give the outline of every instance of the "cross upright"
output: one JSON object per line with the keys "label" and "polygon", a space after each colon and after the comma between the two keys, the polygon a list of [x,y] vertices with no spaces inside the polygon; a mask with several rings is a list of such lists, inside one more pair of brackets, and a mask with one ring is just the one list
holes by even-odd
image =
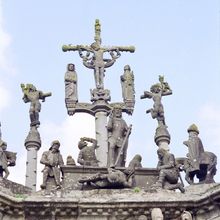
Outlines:
{"label": "cross upright", "polygon": [[[72,115],[78,112],[88,113],[95,116],[96,136],[97,142],[99,146],[97,150],[97,158],[100,162],[99,163],[100,166],[106,166],[107,162],[108,146],[108,138],[106,126],[107,124],[107,117],[112,111],[115,105],[120,106],[122,110],[122,112],[126,112],[128,114],[132,114],[134,107],[135,102],[134,97],[134,86],[133,79],[134,81],[133,73],[130,69],[129,65],[126,65],[125,72],[126,72],[125,77],[121,76],[122,87],[122,91],[124,102],[109,103],[110,99],[110,91],[104,88],[104,73],[109,66],[110,68],[121,55],[120,51],[121,52],[129,52],[133,53],[135,50],[135,46],[116,46],[106,47],[101,45],[101,25],[98,19],[96,19],[95,24],[95,33],[94,42],[90,45],[63,45],[62,49],[64,52],[71,51],[78,51],[79,55],[82,60],[84,66],[90,69],[93,69],[94,73],[95,83],[96,87],[94,89],[90,89],[91,97],[91,103],[86,103],[78,102],[77,87],[77,78],[74,64],[69,64],[65,77],[66,91],[66,96],[65,100],[67,109],[69,115]],[[72,82],[73,87],[70,86]]]}

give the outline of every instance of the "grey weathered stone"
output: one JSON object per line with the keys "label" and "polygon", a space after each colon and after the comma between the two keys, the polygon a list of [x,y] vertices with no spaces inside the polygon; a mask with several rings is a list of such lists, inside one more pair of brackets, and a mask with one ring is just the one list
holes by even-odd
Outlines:
{"label": "grey weathered stone", "polygon": [[186,173],[186,178],[185,176],[186,181],[190,184],[194,184],[194,176],[195,176],[199,179],[199,183],[211,183],[215,182],[214,177],[216,173],[217,157],[214,153],[205,151],[201,140],[198,136],[199,132],[198,127],[194,124],[188,128],[189,138],[188,140],[183,142],[188,148],[188,152],[187,157],[184,161],[184,169]]}
{"label": "grey weathered stone", "polygon": [[45,166],[42,172],[43,172],[43,183],[41,184],[41,188],[44,189],[49,190],[53,188],[59,189],[60,187],[61,189],[60,174],[60,166],[64,165],[63,159],[61,154],[59,150],[60,144],[58,140],[56,140],[51,143],[51,146],[48,151],[45,151],[42,155],[40,162],[45,165]]}
{"label": "grey weathered stone", "polygon": [[41,104],[39,100],[45,101],[45,98],[52,95],[52,93],[44,93],[41,91],[37,90],[35,86],[32,84],[26,84],[26,86],[23,84],[21,84],[21,88],[23,93],[24,94],[23,99],[25,103],[30,102],[30,111],[29,109],[30,119],[31,123],[30,126],[36,126],[40,125],[39,117],[39,113],[41,110]]}

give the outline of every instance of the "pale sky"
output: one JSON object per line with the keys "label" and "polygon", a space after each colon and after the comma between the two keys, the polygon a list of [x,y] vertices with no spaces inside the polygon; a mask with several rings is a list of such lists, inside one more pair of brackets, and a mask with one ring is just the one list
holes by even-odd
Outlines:
{"label": "pale sky", "polygon": [[[2,137],[8,144],[8,150],[17,152],[17,166],[10,168],[10,180],[24,184],[25,176],[26,153],[24,142],[29,130],[29,104],[23,103],[20,83],[32,83],[40,90],[53,93],[42,105],[40,116],[41,125],[39,130],[42,138],[42,146],[38,154],[38,160],[43,151],[47,150],[54,139],[59,139],[61,143],[61,152],[66,162],[66,155],[72,155],[76,161],[78,154],[77,143],[82,136],[94,137],[94,118],[85,114],[77,114],[72,117],[67,115],[64,100],[64,75],[67,63],[74,63],[78,76],[79,102],[90,102],[90,89],[95,87],[93,71],[85,68],[77,52],[64,53],[61,48],[63,44],[76,44],[90,45],[94,40],[94,27],[95,19],[99,19],[101,23],[101,30],[102,44],[108,46],[114,45],[123,46],[132,45],[136,47],[135,53],[122,53],[122,55],[111,68],[107,69],[105,79],[105,88],[111,90],[112,101],[122,101],[120,79],[124,66],[129,63],[135,75],[136,104],[134,114],[130,116],[123,115],[128,124],[132,124],[133,128],[130,138],[128,152],[128,162],[137,152],[143,156],[143,166],[149,168],[156,167],[157,161],[156,151],[157,147],[154,141],[154,135],[157,124],[145,111],[153,106],[153,100],[139,100],[144,90],[149,90],[151,85],[158,82],[158,75],[164,75],[174,94],[163,98],[166,121],[171,137],[170,150],[177,157],[185,156],[188,149],[181,143],[188,138],[187,128],[193,123],[198,126],[205,150],[213,152],[220,158],[220,100],[219,95],[220,73],[220,3],[216,0],[211,1],[205,0],[171,0],[165,1],[161,0],[117,1],[119,0],[103,1],[96,0],[90,1],[81,0],[77,1],[68,0],[64,1],[44,0],[32,1],[23,0],[15,1],[6,1],[0,0],[0,120],[2,124]],[[41,171],[42,167],[38,162],[39,174],[38,186],[41,182]],[[218,173],[215,179],[220,182],[220,174]]]}

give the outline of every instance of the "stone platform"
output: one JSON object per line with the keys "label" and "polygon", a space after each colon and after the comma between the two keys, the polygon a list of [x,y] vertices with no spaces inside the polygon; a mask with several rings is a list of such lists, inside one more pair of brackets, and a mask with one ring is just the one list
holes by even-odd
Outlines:
{"label": "stone platform", "polygon": [[137,220],[144,219],[151,220],[151,210],[154,208],[160,208],[162,211],[164,216],[164,220],[181,220],[180,215],[186,210],[193,214],[193,220],[220,220],[220,184],[214,184],[207,184],[187,186],[185,194],[178,192],[163,190],[159,190],[155,192],[145,192],[143,188],[138,191],[134,189],[106,189],[84,190],[67,190],[63,189],[55,191],[53,193],[45,195],[45,191],[40,191],[30,194],[24,194],[19,196],[16,194],[7,194],[1,186],[0,189],[0,219],[3,220]]}

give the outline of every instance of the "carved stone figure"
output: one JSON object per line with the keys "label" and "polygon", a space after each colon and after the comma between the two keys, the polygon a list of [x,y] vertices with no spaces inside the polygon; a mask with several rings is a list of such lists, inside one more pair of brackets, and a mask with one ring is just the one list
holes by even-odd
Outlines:
{"label": "carved stone figure", "polygon": [[[105,69],[111,66],[115,63],[116,59],[120,57],[121,56],[120,52],[125,51],[134,52],[135,48],[131,46],[125,47],[118,46],[108,47],[102,47],[101,44],[101,25],[98,19],[96,19],[95,26],[95,39],[94,37],[95,42],[93,42],[90,46],[76,45],[78,46],[68,45],[64,45],[62,49],[63,49],[64,52],[69,51],[77,51],[79,52],[79,56],[82,58],[84,66],[88,67],[86,68],[94,69],[95,81],[97,90],[98,89],[104,89],[104,75]],[[110,58],[106,58],[103,56],[107,53]]]}
{"label": "carved stone figure", "polygon": [[93,175],[89,177],[82,178],[77,182],[82,183],[93,184],[95,187],[100,188],[128,188],[132,187],[131,177],[131,176],[129,172],[123,172],[119,170],[112,168],[108,168],[108,173],[106,174],[98,173]]}
{"label": "carved stone figure", "polygon": [[45,166],[42,172],[43,172],[43,183],[41,186],[42,189],[47,189],[47,183],[52,180],[55,180],[52,182],[54,182],[57,189],[61,188],[60,177],[60,166],[64,164],[62,156],[59,151],[60,143],[58,140],[56,140],[51,143],[51,148],[50,146],[49,151],[45,151],[42,155],[42,159],[41,157],[40,163],[44,164]]}
{"label": "carved stone figure", "polygon": [[160,208],[153,208],[151,212],[151,216],[152,220],[163,220],[164,219],[163,214]]}
{"label": "carved stone figure", "polygon": [[122,111],[120,107],[119,106],[115,106],[113,110],[111,115],[110,115],[107,127],[108,133],[108,148],[109,146],[108,153],[108,165],[111,166],[119,166],[124,167],[125,165],[127,153],[128,142],[128,138],[130,134],[130,130],[125,121],[122,117]]}
{"label": "carved stone figure", "polygon": [[21,84],[22,91],[24,95],[23,98],[23,99],[25,103],[30,102],[30,109],[29,111],[31,124],[29,125],[33,126],[37,126],[40,125],[39,117],[39,113],[41,110],[41,104],[39,100],[41,99],[44,103],[46,97],[48,97],[52,95],[51,93],[44,93],[41,91],[37,90],[35,86],[32,84],[26,84],[26,86],[23,84]]}
{"label": "carved stone figure", "polygon": [[164,78],[163,76],[159,76],[159,79],[160,83],[155,84],[151,86],[150,91],[144,91],[144,93],[141,97],[141,99],[147,98],[151,99],[152,98],[154,102],[153,108],[147,110],[146,113],[151,113],[152,118],[154,119],[156,118],[159,126],[162,125],[166,125],[165,122],[164,109],[161,101],[163,96],[171,95],[172,93],[172,91],[169,86],[167,82],[164,82]]}
{"label": "carved stone figure", "polygon": [[[77,161],[80,165],[87,166],[93,166],[97,167],[99,162],[96,157],[96,153],[95,152],[98,147],[97,142],[95,139],[86,137],[82,137],[79,142],[78,145],[78,147],[80,150]],[[92,145],[88,146],[88,142],[92,143]]]}
{"label": "carved stone figure", "polygon": [[152,187],[159,188],[164,188],[170,190],[178,189],[183,193],[185,192],[183,183],[178,183],[179,178],[180,176],[178,167],[176,166],[175,159],[174,155],[170,153],[162,148],[160,150],[160,147],[157,151],[159,161],[158,162],[157,168],[159,171],[159,178],[155,185]]}
{"label": "carved stone figure", "polygon": [[[6,177],[8,177],[10,173],[8,169],[8,166],[15,166],[16,158],[16,153],[8,151],[6,151],[7,147],[7,144],[4,140],[3,142],[0,138],[0,177],[2,177],[6,179],[8,178]],[[4,176],[3,174],[4,172]]]}
{"label": "carved stone figure", "polygon": [[187,130],[189,134],[189,139],[187,140],[182,143],[188,147],[188,152],[186,160],[184,162],[184,169],[186,173],[185,179],[189,184],[193,184],[194,182],[194,176],[195,176],[199,179],[199,183],[211,183],[215,182],[214,180],[214,176],[216,173],[217,158],[215,154],[211,152],[204,151],[204,148],[201,139],[197,136],[199,135],[199,131],[196,125],[192,124]]}
{"label": "carved stone figure", "polygon": [[75,161],[71,155],[69,155],[68,157],[67,155],[66,165],[72,166],[76,166],[76,165]]}
{"label": "carved stone figure", "polygon": [[190,212],[186,211],[184,211],[181,216],[181,220],[192,220],[192,216]]}
{"label": "carved stone figure", "polygon": [[[97,89],[104,89],[104,76],[105,68],[112,66],[115,62],[117,58],[119,58],[121,54],[120,54],[119,50],[116,50],[116,56],[114,53],[111,49],[107,48],[102,48],[98,42],[94,42],[88,47],[79,48],[79,54],[82,59],[83,59],[83,63],[87,68],[94,69],[94,73],[96,86]],[[111,59],[105,59],[103,56],[105,52],[109,52],[110,56],[111,54]],[[86,55],[84,55],[82,51],[87,51]],[[90,56],[90,53],[92,53],[92,56]]]}
{"label": "carved stone figure", "polygon": [[67,72],[65,74],[65,98],[66,102],[70,102],[71,101],[75,103],[78,102],[78,98],[77,83],[77,74],[75,70],[75,65],[71,63],[67,65]]}
{"label": "carved stone figure", "polygon": [[120,76],[122,77],[121,78],[122,94],[124,102],[127,103],[131,102],[134,103],[135,101],[135,96],[134,81],[134,77],[133,70],[132,72],[129,65],[125,65],[124,70],[124,74]]}

